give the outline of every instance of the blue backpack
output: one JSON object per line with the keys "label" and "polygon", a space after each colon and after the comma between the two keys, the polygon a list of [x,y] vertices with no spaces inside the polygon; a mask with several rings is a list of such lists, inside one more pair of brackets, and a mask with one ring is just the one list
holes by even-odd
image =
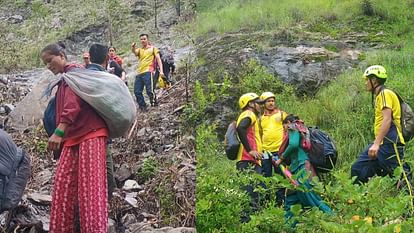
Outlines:
{"label": "blue backpack", "polygon": [[312,165],[313,165],[317,172],[324,173],[330,172],[334,168],[336,164],[338,155],[336,147],[332,139],[327,134],[316,127],[309,127],[310,140],[311,146],[308,151],[309,159]]}
{"label": "blue backpack", "polygon": [[56,98],[54,97],[52,97],[49,102],[44,112],[43,123],[45,129],[49,137],[53,134],[56,128]]}

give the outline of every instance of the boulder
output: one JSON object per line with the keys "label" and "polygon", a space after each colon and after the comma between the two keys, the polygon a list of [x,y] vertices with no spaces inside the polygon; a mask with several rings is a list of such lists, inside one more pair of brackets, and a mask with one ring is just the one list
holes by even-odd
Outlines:
{"label": "boulder", "polygon": [[30,93],[25,96],[22,101],[19,102],[11,112],[9,115],[10,119],[11,127],[17,130],[23,130],[33,126],[38,125],[41,120],[43,116],[43,112],[46,107],[48,102],[48,98],[41,98],[43,93],[43,92],[49,83],[57,78],[49,71],[44,69],[40,69],[39,71],[33,74],[32,81],[36,82],[33,87]]}

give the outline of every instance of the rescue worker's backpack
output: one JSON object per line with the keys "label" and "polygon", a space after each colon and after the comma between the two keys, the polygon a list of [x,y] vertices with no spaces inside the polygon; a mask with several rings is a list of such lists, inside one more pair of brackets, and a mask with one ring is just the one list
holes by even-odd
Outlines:
{"label": "rescue worker's backpack", "polygon": [[327,134],[316,127],[308,127],[309,131],[310,149],[307,150],[310,162],[313,165],[317,172],[324,173],[329,172],[333,169],[336,164],[338,153],[335,145],[332,139]]}
{"label": "rescue worker's backpack", "polygon": [[31,173],[30,158],[25,152],[25,151],[15,145],[10,136],[2,130],[0,130],[0,213],[15,208],[21,200],[26,185]]}
{"label": "rescue worker's backpack", "polygon": [[412,109],[409,105],[409,104],[404,101],[400,95],[396,92],[394,92],[397,96],[399,100],[400,104],[401,112],[401,122],[402,134],[404,138],[404,141],[407,142],[411,140],[414,136],[414,113]]}
{"label": "rescue worker's backpack", "polygon": [[237,157],[239,150],[240,146],[240,142],[237,135],[236,122],[234,121],[229,124],[229,125],[225,135],[225,139],[224,143],[225,147],[225,151],[228,159],[233,160],[235,160]]}

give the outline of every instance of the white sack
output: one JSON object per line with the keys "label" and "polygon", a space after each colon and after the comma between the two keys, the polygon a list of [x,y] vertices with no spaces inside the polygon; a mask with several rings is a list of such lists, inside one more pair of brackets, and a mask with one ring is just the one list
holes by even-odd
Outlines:
{"label": "white sack", "polygon": [[107,125],[109,130],[109,136],[112,138],[122,137],[129,129],[136,117],[136,106],[127,86],[125,84],[120,78],[112,74],[104,72],[84,69],[74,69],[69,72],[62,74],[62,78],[77,95],[95,109],[99,115],[103,118]]}

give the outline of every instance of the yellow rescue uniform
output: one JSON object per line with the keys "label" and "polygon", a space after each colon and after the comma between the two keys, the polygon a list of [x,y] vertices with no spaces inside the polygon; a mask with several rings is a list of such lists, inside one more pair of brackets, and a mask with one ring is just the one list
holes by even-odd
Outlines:
{"label": "yellow rescue uniform", "polygon": [[374,133],[376,139],[383,121],[383,118],[382,111],[384,108],[388,108],[392,110],[392,118],[393,122],[396,126],[399,139],[402,144],[406,144],[405,143],[402,133],[401,122],[401,109],[399,100],[396,94],[392,91],[388,89],[384,89],[376,96],[375,101],[375,110]]}
{"label": "yellow rescue uniform", "polygon": [[283,128],[283,119],[286,119],[287,113],[280,110],[275,110],[271,113],[262,115],[260,122],[263,133],[262,138],[263,146],[263,150],[270,152],[278,152],[283,140],[284,129]]}
{"label": "yellow rescue uniform", "polygon": [[[247,117],[251,120],[251,123],[247,131],[247,138],[250,148],[261,153],[262,151],[262,146],[260,130],[260,125],[256,115],[253,111],[249,110],[245,110],[247,111],[242,112],[238,118],[237,123],[237,127],[243,119]],[[238,161],[250,161],[257,164],[261,165],[261,161],[256,161],[243,146],[244,145],[241,145],[238,153],[237,160]]]}

